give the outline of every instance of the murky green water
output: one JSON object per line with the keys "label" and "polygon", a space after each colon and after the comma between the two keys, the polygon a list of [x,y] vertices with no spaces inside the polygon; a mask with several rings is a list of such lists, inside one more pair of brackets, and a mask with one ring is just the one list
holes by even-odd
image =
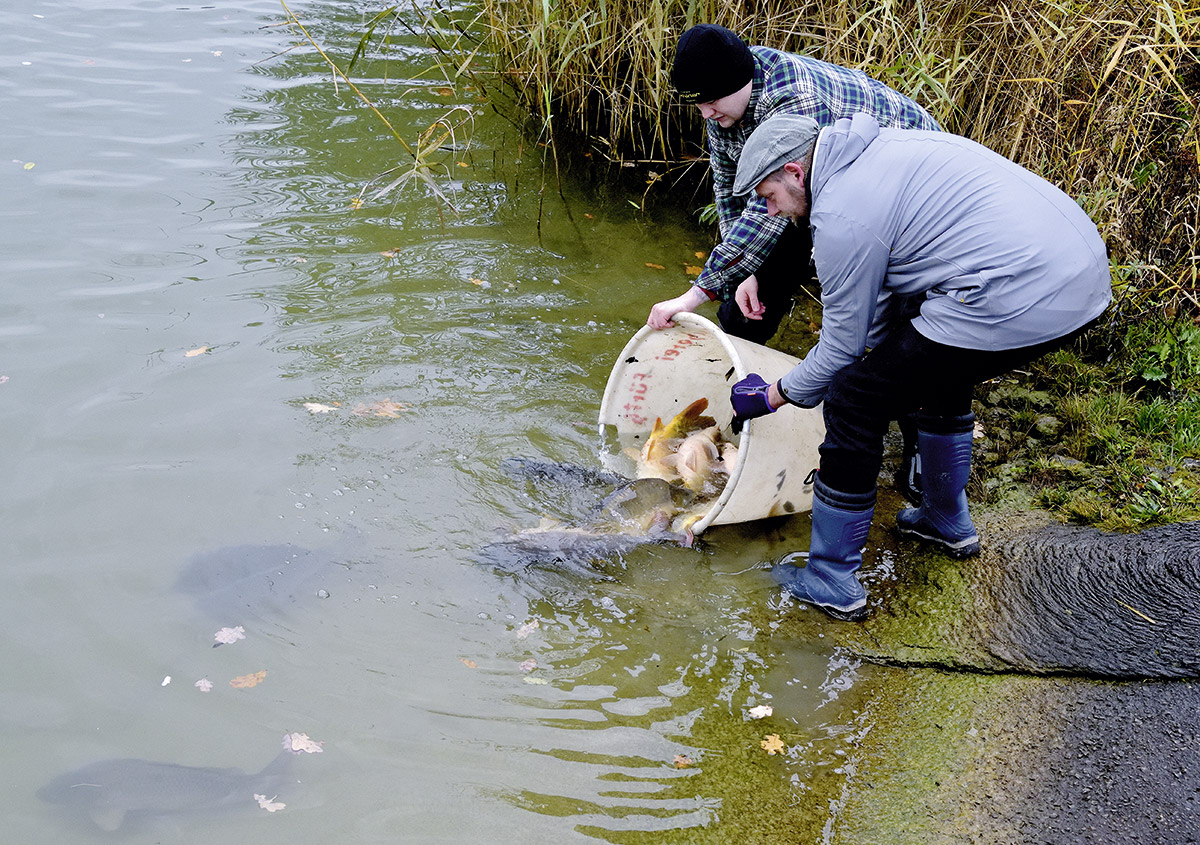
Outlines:
{"label": "murky green water", "polygon": [[[325,753],[296,760],[301,782],[276,798],[288,807],[169,818],[118,832],[121,842],[341,842],[794,841],[796,823],[823,824],[845,750],[862,727],[846,702],[858,670],[829,649],[814,613],[810,640],[781,642],[770,633],[786,614],[760,564],[804,544],[807,521],[711,530],[704,551],[651,547],[587,571],[502,572],[480,563],[476,550],[502,533],[574,506],[570,495],[508,476],[502,459],[522,454],[597,466],[596,415],[610,366],[653,302],[680,291],[702,242],[682,221],[601,202],[571,183],[537,197],[540,155],[468,88],[448,96],[422,43],[399,35],[390,59],[366,67],[362,89],[410,139],[457,103],[475,116],[437,180],[454,191],[455,217],[418,185],[352,208],[362,188],[400,161],[401,150],[375,117],[284,26],[281,6],[264,0],[203,4],[36,0],[0,14],[0,104],[5,126],[0,172],[0,416],[5,589],[0,594],[0,812],[9,842],[84,842],[113,839],[36,799],[35,790],[59,773],[99,759],[127,757],[257,770],[272,759],[286,730],[324,741]],[[190,560],[228,560],[227,547],[286,545],[312,550],[313,575],[204,603],[174,588]],[[371,4],[308,3],[293,8],[344,59]],[[246,640],[213,649],[215,630],[240,624]],[[232,689],[231,678],[267,670],[258,687]],[[758,742],[779,733],[788,751],[768,757]],[[776,714],[759,723],[744,714],[767,702]]]}

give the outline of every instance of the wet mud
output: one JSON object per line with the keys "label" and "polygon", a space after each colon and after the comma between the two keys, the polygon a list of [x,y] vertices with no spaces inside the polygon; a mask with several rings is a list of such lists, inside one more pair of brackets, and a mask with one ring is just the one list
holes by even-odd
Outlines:
{"label": "wet mud", "polygon": [[872,728],[857,751],[843,794],[835,800],[825,842],[1021,843],[1200,842],[1200,594],[1200,524],[1182,524],[1126,535],[1054,524],[1043,514],[987,513],[977,520],[985,549],[979,558],[960,562],[892,537],[886,524],[874,532],[895,555],[895,576],[874,598],[873,616],[863,625],[839,627],[839,640],[865,659],[862,669]]}
{"label": "wet mud", "polygon": [[1166,526],[1128,535],[1054,524],[1026,514],[991,514],[979,523],[985,549],[978,558],[958,562],[902,542],[897,591],[883,600],[874,618],[866,624],[855,648],[871,660],[902,665],[921,665],[993,672],[1016,671],[1116,679],[1200,677],[1200,523]]}
{"label": "wet mud", "polygon": [[1176,681],[1119,682],[1013,675],[980,675],[921,669],[880,669],[872,682],[871,729],[847,768],[851,773],[840,801],[835,802],[825,841],[839,845],[868,842],[991,843],[1183,843],[1200,841],[1200,766],[1194,741],[1200,726],[1200,690],[1195,683]]}

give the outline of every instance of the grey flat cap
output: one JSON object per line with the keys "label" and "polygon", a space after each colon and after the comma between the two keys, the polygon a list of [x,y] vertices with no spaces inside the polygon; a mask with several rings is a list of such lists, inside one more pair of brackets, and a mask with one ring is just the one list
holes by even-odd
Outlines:
{"label": "grey flat cap", "polygon": [[753,131],[746,143],[739,158],[733,190],[733,194],[740,197],[752,193],[765,178],[789,162],[803,160],[815,142],[819,129],[817,122],[812,117],[790,114],[776,114],[768,118]]}

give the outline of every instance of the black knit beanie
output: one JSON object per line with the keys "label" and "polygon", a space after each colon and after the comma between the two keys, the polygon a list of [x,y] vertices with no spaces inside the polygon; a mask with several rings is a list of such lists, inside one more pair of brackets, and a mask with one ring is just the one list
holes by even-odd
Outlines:
{"label": "black knit beanie", "polygon": [[745,43],[733,32],[721,26],[710,24],[700,24],[685,31],[678,40],[671,81],[685,103],[703,103],[722,98],[739,90],[754,78],[754,57]]}

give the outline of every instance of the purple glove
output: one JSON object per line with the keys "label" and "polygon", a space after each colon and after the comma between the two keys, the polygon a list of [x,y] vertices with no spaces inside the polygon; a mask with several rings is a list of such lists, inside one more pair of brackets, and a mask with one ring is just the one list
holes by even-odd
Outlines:
{"label": "purple glove", "polygon": [[731,427],[734,434],[739,434],[746,421],[775,411],[768,401],[769,384],[756,373],[750,373],[732,387],[730,400],[734,411]]}

